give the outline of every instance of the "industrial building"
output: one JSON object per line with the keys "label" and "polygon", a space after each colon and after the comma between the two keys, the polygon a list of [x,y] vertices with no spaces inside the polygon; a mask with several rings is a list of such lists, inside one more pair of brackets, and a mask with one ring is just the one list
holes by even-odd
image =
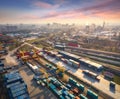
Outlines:
{"label": "industrial building", "polygon": [[57,52],[62,55],[63,55],[64,58],[71,59],[76,61],[80,63],[80,65],[86,66],[93,69],[93,70],[98,71],[99,71],[99,72],[103,70],[103,66],[102,65],[89,60],[85,59],[73,54],[67,52],[61,51]]}

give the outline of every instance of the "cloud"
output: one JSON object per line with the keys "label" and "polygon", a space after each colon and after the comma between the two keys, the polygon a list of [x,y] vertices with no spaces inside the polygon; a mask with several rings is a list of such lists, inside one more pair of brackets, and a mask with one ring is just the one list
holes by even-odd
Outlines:
{"label": "cloud", "polygon": [[52,4],[45,2],[39,1],[37,1],[32,4],[36,7],[47,9],[56,8],[57,8],[61,5],[57,4]]}
{"label": "cloud", "polygon": [[36,15],[32,15],[26,14],[28,15],[23,15],[18,18],[20,19],[40,19],[41,17]]}
{"label": "cloud", "polygon": [[90,11],[88,12],[93,11],[97,11],[101,12],[99,11],[104,12],[111,10],[112,11],[118,10],[117,11],[119,10],[120,12],[120,8],[119,4],[120,6],[120,1],[118,0],[105,0],[107,1],[101,1],[103,2],[99,1],[98,1],[94,3],[92,4],[94,5],[87,5],[86,7],[75,9],[75,10],[79,12],[80,11],[85,12]]}
{"label": "cloud", "polygon": [[41,19],[46,19],[53,18],[66,19],[80,18],[86,18],[88,16],[86,16],[82,13],[76,13],[76,11],[62,11],[58,12],[54,11],[52,11],[43,16],[41,16]]}

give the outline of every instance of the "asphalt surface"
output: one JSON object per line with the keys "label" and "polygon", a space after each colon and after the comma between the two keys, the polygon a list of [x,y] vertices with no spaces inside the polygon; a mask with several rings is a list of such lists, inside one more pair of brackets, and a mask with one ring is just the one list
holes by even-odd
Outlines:
{"label": "asphalt surface", "polygon": [[20,70],[20,73],[24,80],[27,85],[29,94],[30,94],[30,98],[33,99],[49,99],[47,98],[52,99],[57,99],[55,95],[54,97],[54,94],[46,87],[42,87],[41,85],[37,85],[36,81],[34,80],[33,79],[34,73],[28,68],[30,67],[25,66],[21,68],[23,69]]}

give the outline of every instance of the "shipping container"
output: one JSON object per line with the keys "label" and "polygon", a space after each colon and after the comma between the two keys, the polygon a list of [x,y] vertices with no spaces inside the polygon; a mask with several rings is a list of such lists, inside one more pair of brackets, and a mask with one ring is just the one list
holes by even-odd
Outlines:
{"label": "shipping container", "polygon": [[81,57],[78,56],[64,51],[59,51],[58,53],[62,55],[63,55],[64,58],[71,59],[78,62]]}
{"label": "shipping container", "polygon": [[56,86],[51,83],[48,85],[50,88],[51,89],[56,89]]}
{"label": "shipping container", "polygon": [[71,89],[72,88],[70,84],[68,84],[65,86],[69,89]]}
{"label": "shipping container", "polygon": [[114,89],[115,89],[115,84],[116,86],[115,82],[111,81],[110,82],[110,87]]}
{"label": "shipping container", "polygon": [[7,80],[12,79],[18,77],[19,77],[21,76],[17,73],[13,74],[11,74],[4,77],[4,80]]}
{"label": "shipping container", "polygon": [[4,67],[4,64],[2,63],[0,63],[0,67]]}
{"label": "shipping container", "polygon": [[84,85],[80,84],[78,87],[79,90],[83,92],[84,90]]}
{"label": "shipping container", "polygon": [[0,67],[0,68],[1,73],[4,69],[4,67]]}
{"label": "shipping container", "polygon": [[60,94],[59,99],[66,99],[61,95]]}
{"label": "shipping container", "polygon": [[80,94],[80,99],[89,99],[87,97],[82,94]]}
{"label": "shipping container", "polygon": [[27,94],[29,93],[25,93],[25,94],[19,96],[14,99],[30,99],[29,95]]}
{"label": "shipping container", "polygon": [[[28,94],[27,87],[27,86],[24,82],[22,78],[18,72],[19,71],[15,71],[5,74],[4,78],[5,86],[7,89],[8,94],[10,99],[16,99],[14,98],[18,99],[29,99],[29,96],[28,96],[25,98],[24,97],[26,96],[22,96],[20,95],[27,94]],[[20,96],[22,97],[17,97]]]}
{"label": "shipping container", "polygon": [[62,58],[61,57],[61,61],[62,61],[67,64],[68,63],[68,59]]}
{"label": "shipping container", "polygon": [[5,84],[7,84],[14,83],[18,81],[22,81],[22,78],[20,77],[15,77],[17,78],[10,79],[5,82]]}
{"label": "shipping container", "polygon": [[98,75],[95,73],[91,72],[87,70],[83,70],[83,73],[91,77],[96,79]]}
{"label": "shipping container", "polygon": [[80,64],[84,66],[86,66],[93,69],[94,70],[99,72],[103,70],[103,66],[100,64],[93,62],[89,60],[87,60],[83,58],[82,58],[80,59],[79,60]]}
{"label": "shipping container", "polygon": [[69,99],[71,98],[67,95],[66,94],[65,99]]}
{"label": "shipping container", "polygon": [[27,85],[24,83],[10,87],[11,90],[14,90],[21,87],[25,86],[27,89]]}
{"label": "shipping container", "polygon": [[78,88],[74,88],[72,91],[75,93],[73,94],[78,94],[79,92]]}
{"label": "shipping container", "polygon": [[80,67],[80,63],[71,59],[69,59],[69,62],[71,62],[73,67],[78,68]]}
{"label": "shipping container", "polygon": [[69,83],[73,85],[76,85],[77,82],[71,78],[69,78]]}
{"label": "shipping container", "polygon": [[13,98],[17,97],[26,93],[28,92],[26,90],[22,90],[16,93],[12,94]]}
{"label": "shipping container", "polygon": [[87,91],[87,96],[91,98],[92,99],[98,99],[98,95],[89,89]]}
{"label": "shipping container", "polygon": [[10,84],[7,85],[6,88],[9,88],[13,86],[19,85],[21,82],[19,80],[18,82]]}
{"label": "shipping container", "polygon": [[27,90],[26,87],[27,86],[22,86],[24,87],[17,88],[13,90],[14,89],[10,89],[12,94],[16,93],[22,90]]}
{"label": "shipping container", "polygon": [[76,97],[72,94],[69,94],[70,99],[74,99]]}
{"label": "shipping container", "polygon": [[62,94],[63,96],[67,96],[69,94],[66,90],[62,92]]}
{"label": "shipping container", "polygon": [[61,60],[62,57],[64,57],[60,54],[57,54],[56,57],[57,60]]}

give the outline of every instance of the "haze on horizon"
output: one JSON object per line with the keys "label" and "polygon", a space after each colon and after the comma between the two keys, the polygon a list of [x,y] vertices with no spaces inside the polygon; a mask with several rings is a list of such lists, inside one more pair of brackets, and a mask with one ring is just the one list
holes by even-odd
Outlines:
{"label": "haze on horizon", "polygon": [[110,24],[120,24],[120,0],[0,0],[0,23],[3,24],[7,24],[5,23],[12,24],[16,24],[20,23],[29,24],[39,24],[56,22],[59,23],[66,23],[73,24],[71,23],[84,24],[89,24],[93,23],[98,24],[102,24],[104,21],[109,23]]}

